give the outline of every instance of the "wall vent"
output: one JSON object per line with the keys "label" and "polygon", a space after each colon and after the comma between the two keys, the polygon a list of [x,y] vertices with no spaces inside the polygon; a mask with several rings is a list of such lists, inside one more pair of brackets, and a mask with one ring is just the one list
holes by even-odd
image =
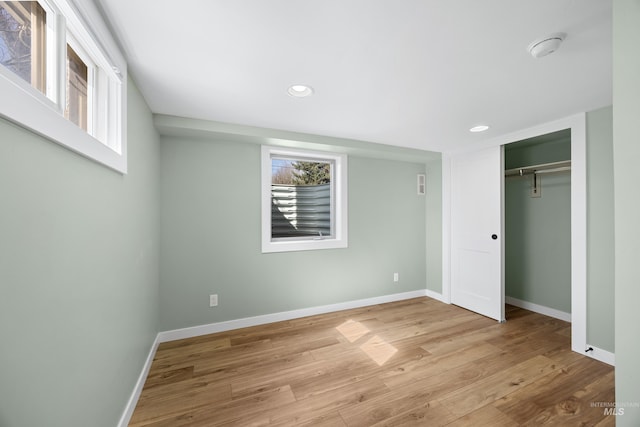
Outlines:
{"label": "wall vent", "polygon": [[426,193],[426,178],[425,174],[418,174],[417,177],[417,194],[420,195],[425,195]]}

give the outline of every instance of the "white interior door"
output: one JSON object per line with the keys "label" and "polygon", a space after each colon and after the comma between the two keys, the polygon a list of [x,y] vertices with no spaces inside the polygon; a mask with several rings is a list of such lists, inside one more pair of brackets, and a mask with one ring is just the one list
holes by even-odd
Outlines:
{"label": "white interior door", "polygon": [[502,269],[502,205],[501,201],[502,185],[502,148],[501,146],[450,156],[451,176],[451,303],[500,321],[504,320],[504,291]]}

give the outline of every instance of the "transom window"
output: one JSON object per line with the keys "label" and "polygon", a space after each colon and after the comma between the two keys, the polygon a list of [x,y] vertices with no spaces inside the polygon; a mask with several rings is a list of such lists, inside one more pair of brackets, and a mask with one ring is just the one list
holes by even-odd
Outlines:
{"label": "transom window", "polygon": [[43,7],[36,1],[0,1],[0,64],[18,76],[39,91],[46,94],[46,30],[47,14]]}
{"label": "transom window", "polygon": [[346,210],[346,156],[297,150],[285,150],[263,145],[262,154],[262,172],[263,252],[273,252],[317,249],[340,248],[347,246]]}
{"label": "transom window", "polygon": [[89,123],[89,105],[88,101],[89,89],[89,67],[74,50],[70,45],[67,45],[67,58],[66,62],[67,68],[66,91],[66,101],[64,117],[72,122],[87,132]]}
{"label": "transom window", "polygon": [[[0,115],[77,152],[122,172],[126,172],[126,125],[124,103],[126,92],[126,63],[94,3],[77,0],[39,0],[35,1],[0,1],[0,102]],[[91,19],[91,28],[86,24],[85,17]],[[72,123],[77,129],[70,128],[67,123]]]}

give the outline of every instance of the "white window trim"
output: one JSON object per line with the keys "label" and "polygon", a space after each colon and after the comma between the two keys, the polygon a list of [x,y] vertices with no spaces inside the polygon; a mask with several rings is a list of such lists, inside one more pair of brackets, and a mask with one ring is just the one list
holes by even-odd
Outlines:
{"label": "white window trim", "polygon": [[[348,199],[347,195],[348,183],[347,155],[341,154],[284,148],[262,145],[261,150],[261,200],[262,236],[262,252],[267,253],[297,251],[344,248],[348,247]],[[334,197],[335,205],[333,209],[334,213],[333,236],[329,238],[301,240],[272,240],[271,235],[271,178],[272,156],[299,157],[331,161],[334,165]]]}
{"label": "white window trim", "polygon": [[[43,94],[5,68],[0,66],[0,116],[5,118],[71,150],[124,174],[127,170],[126,111],[126,89],[127,73],[126,62],[94,3],[74,0],[39,0],[44,8],[51,14],[47,16],[47,87],[47,95]],[[98,94],[107,93],[110,101],[99,108],[109,116],[105,129],[99,129],[96,138],[63,117],[64,110],[67,30],[97,66],[96,73],[102,71],[109,76]]]}

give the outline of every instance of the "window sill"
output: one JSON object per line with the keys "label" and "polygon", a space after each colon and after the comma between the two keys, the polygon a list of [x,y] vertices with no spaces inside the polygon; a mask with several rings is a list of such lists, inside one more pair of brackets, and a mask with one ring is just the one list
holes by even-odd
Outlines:
{"label": "window sill", "polygon": [[268,253],[287,252],[311,250],[336,249],[347,248],[348,244],[346,239],[323,239],[321,240],[299,241],[272,241],[263,243],[262,249],[262,253]]}
{"label": "window sill", "polygon": [[[44,95],[41,100],[38,95],[34,94],[22,87],[20,83],[13,82],[13,77],[6,76],[9,72],[0,69],[0,94],[0,115],[18,125],[34,132],[83,156],[102,164],[123,174],[127,174],[127,165],[126,150],[123,150],[123,155],[118,153],[64,118],[56,109],[52,102],[50,106]],[[124,140],[122,146],[126,147]]]}

